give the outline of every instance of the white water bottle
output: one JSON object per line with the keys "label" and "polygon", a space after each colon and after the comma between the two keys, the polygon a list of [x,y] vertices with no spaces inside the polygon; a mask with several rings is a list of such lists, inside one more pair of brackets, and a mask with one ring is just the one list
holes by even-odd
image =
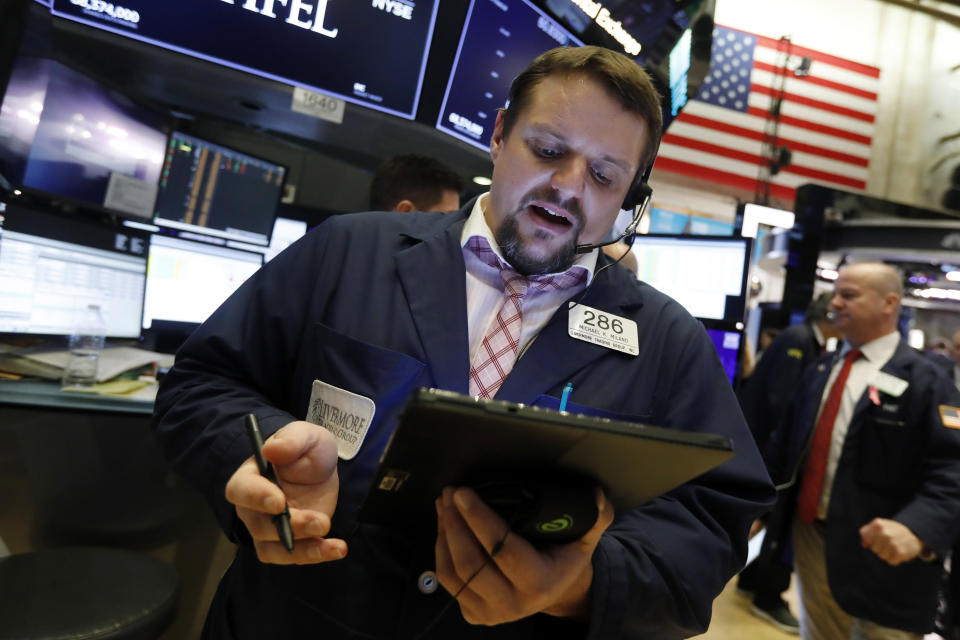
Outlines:
{"label": "white water bottle", "polygon": [[101,314],[99,305],[90,304],[69,340],[70,355],[64,373],[62,382],[63,386],[88,387],[96,383],[97,379],[99,356],[104,346],[106,325]]}

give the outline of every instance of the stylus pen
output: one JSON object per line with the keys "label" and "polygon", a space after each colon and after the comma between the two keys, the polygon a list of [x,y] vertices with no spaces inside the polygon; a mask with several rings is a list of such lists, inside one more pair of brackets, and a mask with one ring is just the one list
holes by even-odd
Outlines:
{"label": "stylus pen", "polygon": [[[262,451],[263,441],[259,430],[256,416],[251,413],[245,416],[245,428],[254,451],[254,455],[260,474],[278,486],[280,486],[272,466],[265,458]],[[285,503],[283,511],[279,514],[273,515],[272,518],[276,527],[280,540],[288,552],[293,552],[294,540],[290,520],[289,506]]]}
{"label": "stylus pen", "polygon": [[568,399],[573,387],[571,382],[567,382],[564,387],[562,393],[559,406],[559,411],[565,411]]}

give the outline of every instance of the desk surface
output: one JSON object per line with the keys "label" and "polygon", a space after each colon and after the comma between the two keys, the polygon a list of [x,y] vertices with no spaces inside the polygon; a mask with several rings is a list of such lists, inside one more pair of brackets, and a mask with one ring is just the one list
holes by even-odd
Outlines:
{"label": "desk surface", "polygon": [[34,407],[45,407],[76,410],[105,411],[122,413],[153,414],[153,398],[146,394],[141,394],[133,398],[116,397],[78,392],[61,392],[59,382],[28,380],[0,380],[0,405],[12,405]]}

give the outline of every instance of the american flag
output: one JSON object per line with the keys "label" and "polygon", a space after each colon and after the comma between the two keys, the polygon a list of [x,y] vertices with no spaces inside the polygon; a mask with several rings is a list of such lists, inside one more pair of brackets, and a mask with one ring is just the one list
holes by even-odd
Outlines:
{"label": "american flag", "polygon": [[944,405],[940,405],[939,410],[943,424],[947,427],[960,429],[960,408]]}
{"label": "american flag", "polygon": [[[762,156],[762,142],[778,74],[783,73],[776,39],[718,26],[714,30],[711,66],[696,99],[691,99],[665,133],[655,169],[754,191]],[[777,143],[791,149],[792,163],[771,178],[770,195],[792,203],[797,186],[810,182],[847,190],[862,190],[866,188],[879,85],[879,69],[795,45],[790,49]],[[811,58],[809,75],[798,77],[792,72],[803,58]]]}

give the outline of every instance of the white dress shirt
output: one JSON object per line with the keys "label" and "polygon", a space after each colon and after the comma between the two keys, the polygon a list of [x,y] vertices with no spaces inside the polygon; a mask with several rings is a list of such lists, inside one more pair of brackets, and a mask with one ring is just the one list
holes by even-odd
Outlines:
{"label": "white dress shirt", "polygon": [[[822,519],[826,517],[834,477],[854,410],[859,400],[867,389],[868,381],[888,362],[895,352],[900,340],[900,334],[895,331],[860,346],[863,356],[853,362],[844,389],[839,410],[833,429],[817,517]],[[838,376],[846,354],[852,349],[846,342],[840,352],[841,356],[833,367],[821,398],[818,418],[834,381]]]}
{"label": "white dress shirt", "polygon": [[[472,363],[490,324],[495,318],[505,298],[503,281],[499,270],[486,264],[465,246],[471,236],[485,237],[493,250],[505,263],[510,264],[503,256],[484,217],[488,194],[483,194],[477,199],[470,215],[465,223],[461,236],[461,243],[466,269],[466,289],[470,358]],[[597,249],[577,257],[573,265],[586,269],[587,279],[582,285],[562,290],[551,289],[523,297],[521,332],[518,351],[518,358],[553,315],[560,304],[586,287],[592,279],[597,260]]]}

